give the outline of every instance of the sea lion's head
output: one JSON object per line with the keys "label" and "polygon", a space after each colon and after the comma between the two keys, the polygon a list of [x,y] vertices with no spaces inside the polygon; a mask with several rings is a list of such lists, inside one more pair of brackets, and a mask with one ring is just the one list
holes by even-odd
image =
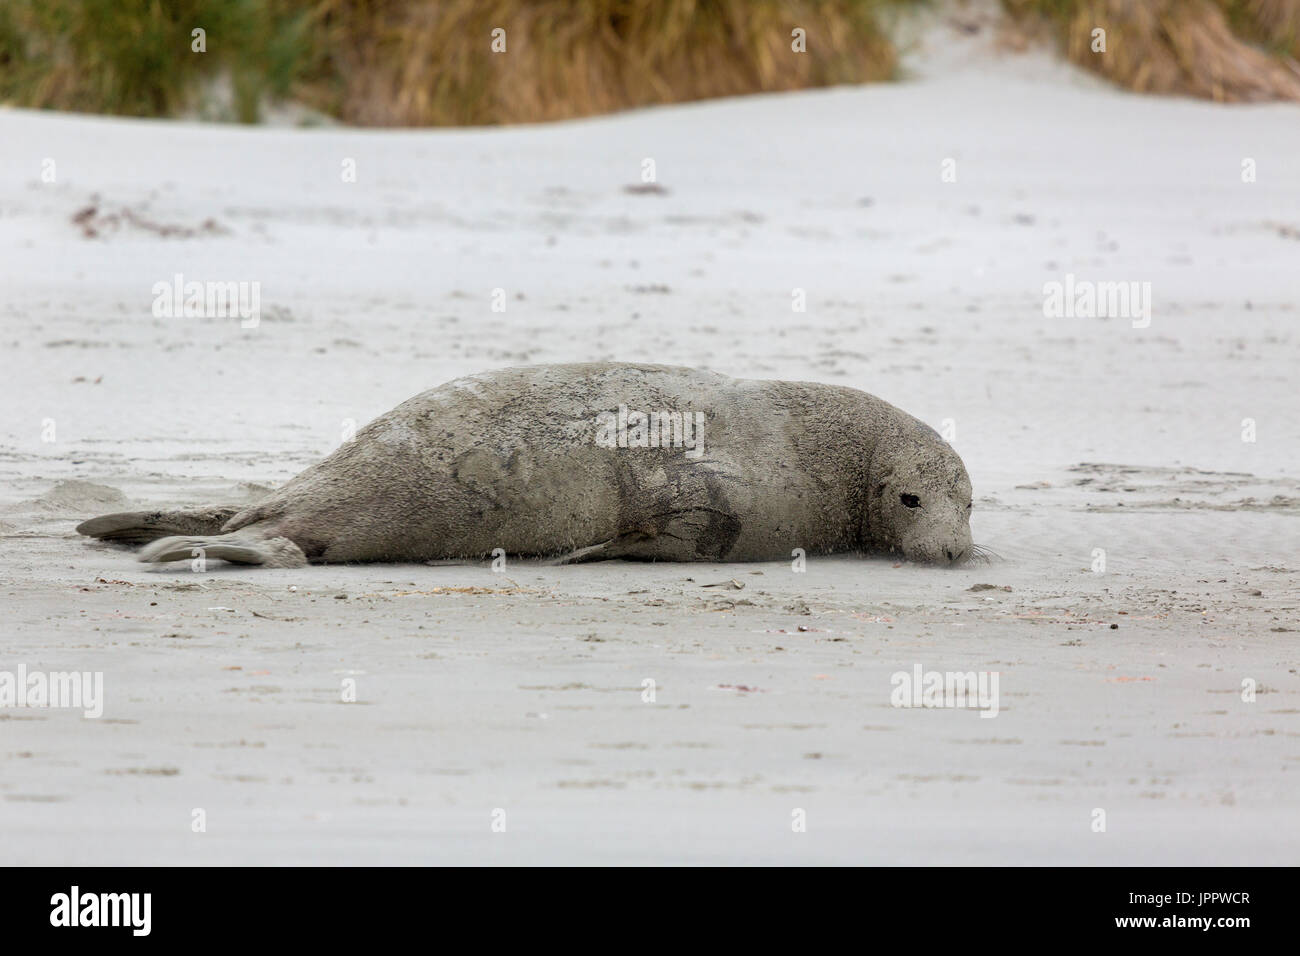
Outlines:
{"label": "sea lion's head", "polygon": [[945,565],[962,563],[977,553],[971,534],[972,485],[963,463],[951,446],[929,427],[913,420],[914,427],[903,427],[884,434],[872,460],[869,519],[872,541],[881,550],[900,552],[908,560]]}

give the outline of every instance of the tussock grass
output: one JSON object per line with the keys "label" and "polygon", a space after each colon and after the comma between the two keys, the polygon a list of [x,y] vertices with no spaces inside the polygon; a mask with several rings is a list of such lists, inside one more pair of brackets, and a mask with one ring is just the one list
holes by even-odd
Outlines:
{"label": "tussock grass", "polygon": [[[1300,29],[1300,0],[1003,0],[1005,6],[1015,17],[1040,16],[1052,22],[1068,59],[1137,92],[1191,95],[1226,102],[1300,99],[1300,69],[1294,61]],[[1098,27],[1106,29],[1106,53],[1092,50],[1092,31]]]}
{"label": "tussock grass", "polygon": [[[295,0],[5,0],[0,5],[0,99],[21,106],[140,116],[166,116],[193,106],[204,77],[223,77],[229,82],[236,115],[244,121],[255,121],[262,100],[287,95],[295,83],[308,74],[314,56],[309,33],[311,11]],[[207,53],[193,53],[191,31],[199,27],[207,32]]]}
{"label": "tussock grass", "polygon": [[[0,7],[0,99],[19,105],[134,115],[172,115],[195,106],[206,85],[218,77],[231,86],[238,119],[253,121],[265,100],[288,95],[359,126],[481,124],[550,120],[683,100],[888,79],[896,71],[897,53],[878,22],[887,0],[373,0],[6,0]],[[207,30],[207,53],[191,52],[191,29]],[[806,30],[807,53],[793,53],[791,30]],[[506,53],[492,52],[492,30],[505,29]]]}
{"label": "tussock grass", "polygon": [[1300,59],[1300,0],[1221,0],[1221,5],[1236,31],[1276,53],[1287,55],[1294,59]]}
{"label": "tussock grass", "polygon": [[[145,116],[170,116],[191,112],[255,122],[266,103],[288,97],[355,125],[376,126],[493,124],[553,120],[686,100],[892,79],[899,55],[889,37],[890,15],[917,0],[0,0],[0,101],[22,106]],[[1223,101],[1300,98],[1300,0],[1001,0],[1014,21],[1050,24],[1068,58],[1135,91],[1188,94]],[[1091,31],[1099,25],[1107,30],[1107,52],[1091,52]],[[191,52],[191,30],[206,30],[207,53]],[[492,30],[505,29],[506,53],[492,52]],[[791,31],[805,30],[807,53],[793,52]]]}
{"label": "tussock grass", "polygon": [[[347,121],[380,125],[488,124],[561,119],[641,106],[723,96],[889,79],[896,69],[896,52],[877,22],[881,4],[856,0],[585,0],[326,0],[319,5],[336,76],[346,80],[334,86],[335,99],[316,102]],[[806,30],[807,53],[791,51],[793,29]],[[491,52],[493,29],[505,29],[506,53]]]}

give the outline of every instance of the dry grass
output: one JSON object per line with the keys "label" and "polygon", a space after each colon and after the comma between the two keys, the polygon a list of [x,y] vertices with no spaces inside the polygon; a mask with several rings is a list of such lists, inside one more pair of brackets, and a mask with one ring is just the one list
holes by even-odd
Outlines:
{"label": "dry grass", "polygon": [[[315,5],[338,82],[313,89],[313,102],[350,122],[367,125],[455,125],[546,121],[685,100],[889,79],[895,73],[896,53],[877,21],[880,4],[858,0],[586,0],[581,4],[564,0],[325,0]],[[793,53],[791,31],[799,27],[807,32],[807,53]],[[492,52],[493,29],[505,29],[505,53]]]}
{"label": "dry grass", "polygon": [[[1300,69],[1291,55],[1296,51],[1297,28],[1300,24],[1300,0],[1116,0],[1004,0],[1004,5],[1016,16],[1046,16],[1056,27],[1069,59],[1127,88],[1144,93],[1184,94],[1224,102],[1280,100],[1300,101]],[[1106,52],[1093,52],[1092,31],[1099,27],[1106,30]],[[1260,50],[1251,40],[1270,48]]]}
{"label": "dry grass", "polygon": [[[550,120],[683,100],[888,79],[894,74],[898,55],[878,22],[881,9],[916,0],[379,0],[0,0],[0,99],[17,105],[136,115],[167,115],[198,108],[215,80],[229,90],[237,117],[252,122],[267,99],[291,96],[351,123],[370,126],[487,124]],[[207,30],[207,53],[191,51],[191,29]],[[792,52],[791,30],[806,30],[807,53]],[[505,29],[506,52],[492,52],[492,30]]]}
{"label": "dry grass", "polygon": [[[546,121],[697,99],[891,79],[899,60],[885,21],[896,10],[925,0],[254,0],[0,0],[0,100],[14,105],[136,115],[173,115],[190,110],[254,122],[266,102],[289,97],[353,124],[368,126],[432,126]],[[1300,0],[1002,0],[1015,27],[1050,29],[1072,60],[1133,90],[1239,101],[1300,98]],[[1099,25],[1107,30],[1107,52],[1091,52],[1091,31]],[[191,52],[191,29],[207,30],[207,53]],[[807,53],[793,52],[791,32],[805,30]],[[505,29],[506,52],[492,52],[495,28]]]}
{"label": "dry grass", "polygon": [[1219,0],[1236,31],[1276,52],[1288,55],[1293,58],[1300,58],[1300,0]]}

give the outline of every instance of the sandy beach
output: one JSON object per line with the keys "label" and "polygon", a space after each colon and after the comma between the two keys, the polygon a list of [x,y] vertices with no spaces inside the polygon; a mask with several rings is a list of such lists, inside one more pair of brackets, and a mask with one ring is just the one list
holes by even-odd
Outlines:
{"label": "sandy beach", "polygon": [[[237,127],[0,111],[0,314],[4,359],[0,432],[0,669],[103,672],[104,712],[0,708],[0,864],[1295,864],[1300,844],[1300,112],[1292,105],[1227,106],[1122,93],[1041,53],[991,59],[983,41],[947,38],[912,51],[905,82],[674,106],[550,126],[409,132]],[[347,432],[420,391],[461,375],[509,365],[596,360],[644,361],[860,387],[949,433],[975,484],[974,537],[1000,560],[947,570],[850,555],[759,565],[540,564],[315,566],[299,570],[140,565],[129,551],[79,538],[76,523],[104,511],[254,500],[337,447]],[[999,713],[892,706],[892,674],[922,669],[999,674]],[[261,319],[156,317],[152,287],[175,276],[260,283]],[[1150,282],[1150,320],[1044,316],[1044,284],[1065,279]],[[641,188],[644,159],[653,159],[658,189]]]}

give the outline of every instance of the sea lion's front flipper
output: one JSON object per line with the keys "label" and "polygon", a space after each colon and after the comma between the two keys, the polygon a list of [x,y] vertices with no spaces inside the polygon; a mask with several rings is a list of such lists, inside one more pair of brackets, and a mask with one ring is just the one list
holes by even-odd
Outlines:
{"label": "sea lion's front flipper", "polygon": [[139,553],[139,560],[143,562],[164,562],[199,558],[225,560],[233,563],[255,565],[271,568],[301,567],[307,564],[306,557],[300,548],[286,537],[263,537],[247,532],[233,532],[221,535],[164,538],[149,545]]}
{"label": "sea lion's front flipper", "polygon": [[725,560],[739,535],[742,523],[730,511],[712,507],[702,506],[683,508],[646,516],[635,529],[629,530],[605,542],[575,550],[554,560],[552,564],[568,564],[617,559],[684,562]]}
{"label": "sea lion's front flipper", "polygon": [[578,549],[555,558],[548,562],[553,565],[563,565],[616,559],[622,556],[617,547],[622,538],[615,538],[598,544]]}
{"label": "sea lion's front flipper", "polygon": [[731,551],[740,533],[741,525],[739,518],[728,509],[708,506],[687,506],[646,516],[635,531],[620,536],[618,550],[619,556],[635,560],[690,562],[697,561],[723,561]]}

